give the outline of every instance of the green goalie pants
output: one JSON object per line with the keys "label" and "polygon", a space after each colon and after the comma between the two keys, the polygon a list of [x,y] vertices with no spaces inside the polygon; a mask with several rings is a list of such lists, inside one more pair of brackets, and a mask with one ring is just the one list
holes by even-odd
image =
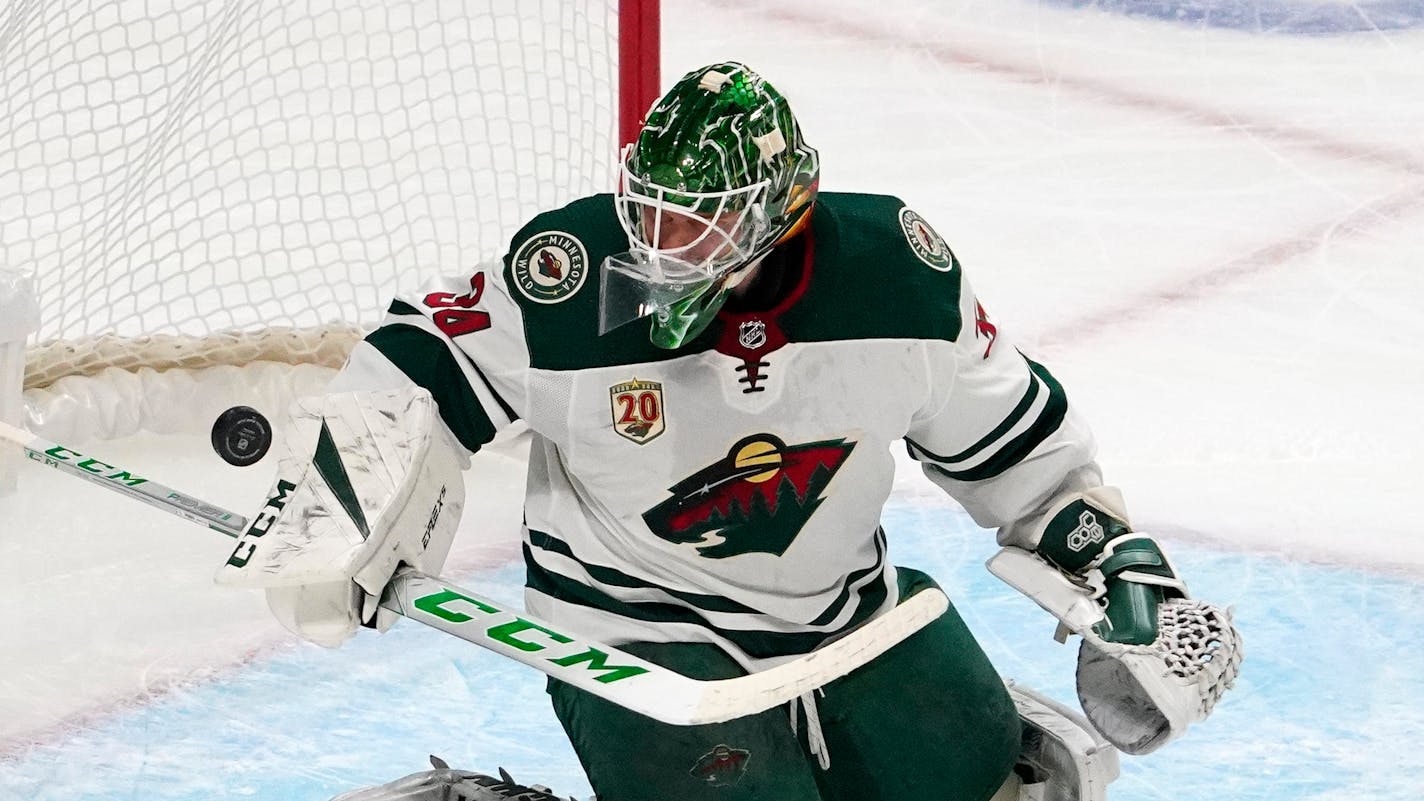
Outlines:
{"label": "green goalie pants", "polygon": [[[682,727],[660,723],[557,681],[549,681],[553,705],[600,801],[985,801],[1004,783],[1019,752],[1021,732],[1016,710],[1004,684],[952,605],[946,613],[869,664],[827,685],[814,698],[829,768],[823,769],[808,740],[808,719],[803,705],[784,706],[721,724]],[[724,679],[746,674],[740,666],[714,645],[693,643],[636,643],[623,647],[634,654],[699,680]],[[900,568],[900,600],[935,584],[922,573]],[[798,717],[794,733],[790,714]]]}

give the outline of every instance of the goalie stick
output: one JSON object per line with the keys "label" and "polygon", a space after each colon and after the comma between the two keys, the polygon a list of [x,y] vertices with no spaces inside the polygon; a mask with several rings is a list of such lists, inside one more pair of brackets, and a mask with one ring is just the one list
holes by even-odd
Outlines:
{"label": "goalie stick", "polygon": [[[611,646],[550,625],[521,611],[504,609],[501,604],[439,578],[405,568],[395,573],[381,600],[381,607],[528,665],[548,675],[638,713],[672,725],[697,725],[721,722],[763,711],[805,694],[871,661],[948,610],[948,598],[938,589],[925,589],[891,610],[820,649],[766,670],[731,679],[701,681],[692,679]],[[20,445],[28,458],[236,538],[248,528],[245,517],[0,421],[0,439]]]}

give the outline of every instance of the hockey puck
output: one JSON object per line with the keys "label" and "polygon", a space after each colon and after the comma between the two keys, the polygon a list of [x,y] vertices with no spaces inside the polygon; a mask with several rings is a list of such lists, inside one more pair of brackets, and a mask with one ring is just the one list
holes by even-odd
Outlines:
{"label": "hockey puck", "polygon": [[242,467],[253,465],[265,456],[272,444],[272,429],[268,420],[259,412],[248,406],[236,406],[225,410],[216,420],[211,431],[211,443],[218,455],[231,465]]}

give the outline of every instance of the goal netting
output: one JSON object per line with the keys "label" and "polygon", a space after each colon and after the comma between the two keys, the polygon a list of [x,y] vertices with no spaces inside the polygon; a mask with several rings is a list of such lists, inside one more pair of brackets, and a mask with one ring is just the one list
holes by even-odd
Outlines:
{"label": "goal netting", "polygon": [[[630,45],[628,15],[649,3],[596,0],[9,0],[0,11],[0,268],[29,274],[38,293],[42,324],[26,349],[25,384],[31,405],[94,391],[73,388],[82,376],[108,387],[172,372],[269,363],[338,366],[361,333],[378,320],[392,294],[441,273],[455,273],[505,249],[512,231],[536,212],[612,186],[622,107],[644,109],[653,96],[628,99],[627,74],[656,76],[656,52]],[[128,402],[145,403],[156,390],[137,383]],[[628,52],[642,52],[646,64],[629,64]]]}

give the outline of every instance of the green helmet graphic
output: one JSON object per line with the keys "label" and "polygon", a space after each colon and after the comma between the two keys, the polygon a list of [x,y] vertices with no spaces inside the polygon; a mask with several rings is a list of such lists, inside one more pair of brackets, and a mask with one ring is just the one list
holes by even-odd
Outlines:
{"label": "green helmet graphic", "polygon": [[604,261],[601,330],[605,332],[634,319],[652,315],[652,342],[673,349],[705,329],[745,271],[775,245],[797,232],[808,218],[817,192],[819,169],[817,152],[806,144],[786,99],[754,71],[734,61],[696,69],[683,77],[652,107],[638,139],[624,150],[621,178],[616,200],[619,219],[629,239],[630,251]]}

